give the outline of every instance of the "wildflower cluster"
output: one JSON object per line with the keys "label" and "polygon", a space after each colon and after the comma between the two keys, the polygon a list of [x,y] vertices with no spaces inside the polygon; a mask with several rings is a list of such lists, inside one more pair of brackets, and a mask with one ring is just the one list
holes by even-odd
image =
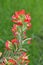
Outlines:
{"label": "wildflower cluster", "polygon": [[22,46],[24,45],[25,47],[25,44],[30,44],[31,42],[31,38],[27,38],[26,33],[27,30],[30,30],[31,26],[31,21],[30,23],[31,19],[30,14],[26,14],[25,11],[26,10],[23,10],[15,12],[15,14],[13,14],[12,19],[13,24],[14,23],[12,28],[12,32],[14,36],[14,39],[10,40],[11,41],[8,40],[6,41],[5,46],[5,50],[3,60],[1,64],[2,65],[28,65],[28,64],[30,61],[28,58],[29,55],[27,55],[27,49]]}

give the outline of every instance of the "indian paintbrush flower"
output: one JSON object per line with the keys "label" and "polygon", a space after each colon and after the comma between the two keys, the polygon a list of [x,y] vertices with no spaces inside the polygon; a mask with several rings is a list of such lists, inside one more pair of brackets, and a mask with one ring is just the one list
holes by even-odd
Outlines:
{"label": "indian paintbrush flower", "polygon": [[[28,65],[29,62],[31,61],[28,59],[27,51],[28,52],[27,49],[23,47],[23,44],[25,46],[25,43],[27,44],[27,43],[30,44],[31,43],[31,40],[32,38],[27,38],[26,32],[27,30],[30,30],[31,27],[31,22],[30,21],[31,21],[31,17],[30,17],[30,14],[26,14],[25,10],[16,11],[15,14],[13,14],[13,16],[12,16],[12,21],[14,23],[12,28],[12,31],[14,35],[14,38],[13,39],[9,41],[9,40],[6,41],[5,46],[6,48],[5,50],[7,49],[7,51],[9,51],[8,53],[8,55],[7,55],[7,52],[6,52],[6,54],[4,54],[5,55],[4,63],[2,62],[2,65],[6,65],[7,64],[7,65]],[[27,42],[25,42],[26,40]],[[6,55],[8,56],[6,57]],[[10,59],[9,59],[10,56]],[[16,49],[15,49],[16,48]],[[10,50],[10,51],[9,50]]]}

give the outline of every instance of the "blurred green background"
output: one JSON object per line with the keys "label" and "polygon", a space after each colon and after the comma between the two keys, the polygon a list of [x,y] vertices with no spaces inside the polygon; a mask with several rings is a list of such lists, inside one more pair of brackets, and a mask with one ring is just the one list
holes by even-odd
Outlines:
{"label": "blurred green background", "polygon": [[13,38],[12,34],[13,35],[11,31],[11,30],[13,23],[11,21],[11,17],[15,11],[16,11],[20,10],[25,9],[26,12],[28,13],[29,12],[31,16],[32,20],[31,19],[32,26],[31,30],[27,32],[27,36],[29,37],[29,34],[31,38],[32,36],[32,44],[30,46],[30,61],[29,65],[43,65],[43,0],[0,0],[0,52],[1,50],[3,53],[4,49],[3,51],[5,41],[7,40],[11,40]]}

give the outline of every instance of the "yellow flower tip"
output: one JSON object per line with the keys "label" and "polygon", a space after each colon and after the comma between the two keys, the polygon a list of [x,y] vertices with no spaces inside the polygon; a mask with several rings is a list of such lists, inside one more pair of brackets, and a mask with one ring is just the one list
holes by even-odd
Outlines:
{"label": "yellow flower tip", "polygon": [[2,52],[0,52],[0,58],[2,56]]}

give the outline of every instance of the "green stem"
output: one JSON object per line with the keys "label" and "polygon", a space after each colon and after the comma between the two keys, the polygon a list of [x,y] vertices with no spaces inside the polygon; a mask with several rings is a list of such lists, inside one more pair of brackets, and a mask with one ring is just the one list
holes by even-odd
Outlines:
{"label": "green stem", "polygon": [[22,28],[21,26],[21,31],[20,36],[21,38],[20,45],[22,49],[22,39],[23,35],[22,37],[23,33]]}
{"label": "green stem", "polygon": [[24,40],[23,39],[22,44],[26,41],[31,39],[32,38],[28,38]]}

